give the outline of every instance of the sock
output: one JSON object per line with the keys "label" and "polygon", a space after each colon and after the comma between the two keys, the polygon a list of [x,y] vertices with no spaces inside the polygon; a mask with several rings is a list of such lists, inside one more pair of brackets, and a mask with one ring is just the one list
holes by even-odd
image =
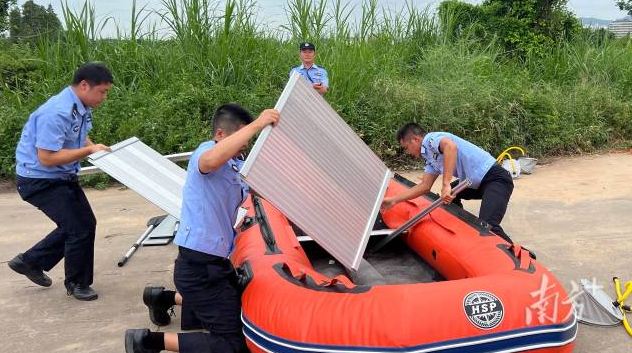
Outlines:
{"label": "sock", "polygon": [[164,290],[158,299],[157,302],[158,305],[163,306],[169,308],[175,305],[176,304],[175,299],[176,292],[172,291]]}
{"label": "sock", "polygon": [[143,339],[143,345],[145,349],[159,350],[161,351],[165,349],[164,338],[164,333],[162,332],[152,332],[150,331],[148,335]]}

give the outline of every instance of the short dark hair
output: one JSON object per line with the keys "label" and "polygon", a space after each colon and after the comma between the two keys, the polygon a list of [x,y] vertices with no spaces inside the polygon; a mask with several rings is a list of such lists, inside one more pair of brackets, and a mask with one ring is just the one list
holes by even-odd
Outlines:
{"label": "short dark hair", "polygon": [[425,131],[421,128],[421,126],[416,123],[407,123],[399,128],[399,129],[396,136],[398,142],[403,141],[409,139],[412,135],[421,136],[425,135]]}
{"label": "short dark hair", "polygon": [[72,85],[76,86],[84,80],[88,82],[90,86],[94,86],[106,83],[114,84],[114,80],[112,75],[110,71],[103,63],[94,62],[90,62],[84,64],[76,70],[72,80]]}
{"label": "short dark hair", "polygon": [[221,106],[215,112],[213,119],[213,134],[215,134],[219,128],[229,133],[232,133],[238,130],[241,125],[247,125],[251,123],[253,119],[249,111],[235,103],[229,103]]}

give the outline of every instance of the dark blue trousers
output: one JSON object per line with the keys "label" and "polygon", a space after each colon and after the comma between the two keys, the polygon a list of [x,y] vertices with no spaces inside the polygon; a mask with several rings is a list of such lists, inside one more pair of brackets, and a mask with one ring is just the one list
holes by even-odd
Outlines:
{"label": "dark blue trousers", "polygon": [[18,192],[23,200],[38,208],[56,224],[57,228],[30,249],[24,253],[23,258],[27,264],[45,271],[50,271],[63,257],[65,260],[65,284],[89,285],[93,284],[94,247],[96,220],[87,198],[79,185],[76,176],[70,180],[26,178],[18,176],[17,183]]}
{"label": "dark blue trousers", "polygon": [[[459,193],[453,202],[462,208],[462,199],[468,200],[475,199],[481,200],[481,204],[478,218],[488,223],[491,227],[491,231],[498,235],[510,243],[513,243],[511,239],[504,231],[500,224],[505,214],[514,186],[512,178],[508,171],[495,163],[486,174],[482,180],[478,189],[472,189],[468,188]],[[459,181],[452,182],[452,187],[455,187]]]}
{"label": "dark blue trousers", "polygon": [[240,353],[248,351],[246,346],[241,323],[241,302],[240,293],[236,285],[236,273],[230,261],[225,258],[207,254],[180,247],[174,270],[174,282],[177,289],[183,299],[181,325],[183,330],[192,329],[204,329],[209,333],[180,333],[178,336],[180,352],[187,353]]}

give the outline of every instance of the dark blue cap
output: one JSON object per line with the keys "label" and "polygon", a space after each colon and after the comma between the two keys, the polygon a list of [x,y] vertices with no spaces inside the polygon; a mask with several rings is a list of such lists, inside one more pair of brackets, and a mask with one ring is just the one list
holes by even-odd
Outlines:
{"label": "dark blue cap", "polygon": [[301,44],[300,42],[299,49],[302,50],[309,50],[307,49],[315,50],[315,45],[313,43],[307,42],[302,42]]}

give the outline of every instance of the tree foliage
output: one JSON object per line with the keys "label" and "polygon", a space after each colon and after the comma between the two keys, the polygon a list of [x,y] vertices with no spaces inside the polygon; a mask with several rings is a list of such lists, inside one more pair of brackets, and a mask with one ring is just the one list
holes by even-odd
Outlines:
{"label": "tree foliage", "polygon": [[473,34],[478,37],[489,40],[497,38],[506,50],[521,56],[529,54],[543,55],[545,47],[556,42],[569,39],[579,31],[581,27],[578,20],[574,16],[566,7],[568,0],[486,0],[480,5],[473,5],[453,0],[442,2],[439,9],[441,19],[446,24],[445,29],[456,35],[463,33]]}
{"label": "tree foliage", "polygon": [[15,6],[16,0],[0,0],[0,36],[2,36],[4,32],[8,29],[8,23],[10,10],[12,6]]}
{"label": "tree foliage", "polygon": [[61,23],[50,4],[47,8],[36,4],[31,0],[24,3],[21,10],[17,7],[13,7],[9,14],[9,26],[10,38],[15,39],[30,39],[35,38],[40,35],[55,37],[62,28]]}
{"label": "tree foliage", "polygon": [[625,11],[630,15],[632,16],[632,0],[617,0],[616,3],[620,10]]}

